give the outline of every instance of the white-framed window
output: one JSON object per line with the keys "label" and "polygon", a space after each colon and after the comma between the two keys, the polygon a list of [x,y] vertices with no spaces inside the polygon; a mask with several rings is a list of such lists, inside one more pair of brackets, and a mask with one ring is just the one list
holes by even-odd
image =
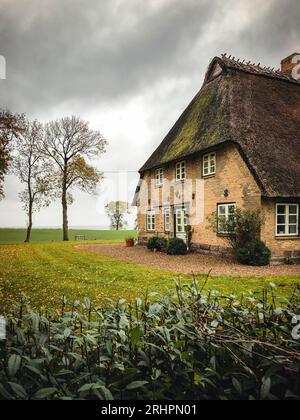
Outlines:
{"label": "white-framed window", "polygon": [[148,211],[147,214],[147,231],[155,231],[155,211]]}
{"label": "white-framed window", "polygon": [[182,181],[186,179],[186,165],[185,161],[181,161],[183,162],[178,162],[176,165],[176,181]]}
{"label": "white-framed window", "polygon": [[205,176],[214,175],[216,172],[216,154],[215,152],[213,153],[207,154],[203,156],[203,176]]}
{"label": "white-framed window", "polygon": [[170,232],[170,208],[165,208],[164,213],[164,224],[165,232]]}
{"label": "white-framed window", "polygon": [[188,225],[188,214],[186,210],[187,209],[181,208],[183,209],[177,209],[176,212],[176,233],[179,234],[185,234],[186,230],[186,228]]}
{"label": "white-framed window", "polygon": [[232,203],[228,204],[218,204],[218,233],[222,234],[226,234],[228,233],[224,227],[224,223],[234,219],[235,215],[236,205],[235,203]]}
{"label": "white-framed window", "polygon": [[276,204],[276,236],[298,236],[299,232],[299,204],[289,204]]}
{"label": "white-framed window", "polygon": [[163,181],[164,175],[163,168],[160,168],[155,170],[155,186],[158,187],[162,186],[163,185]]}

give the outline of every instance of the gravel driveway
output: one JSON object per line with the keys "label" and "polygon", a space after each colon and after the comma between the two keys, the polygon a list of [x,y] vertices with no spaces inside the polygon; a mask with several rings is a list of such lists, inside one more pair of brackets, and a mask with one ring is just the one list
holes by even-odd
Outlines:
{"label": "gravel driveway", "polygon": [[185,274],[200,274],[207,273],[211,270],[211,275],[245,276],[285,276],[300,275],[300,265],[275,265],[264,267],[256,267],[244,266],[239,264],[231,258],[208,255],[204,254],[194,253],[183,256],[171,256],[161,253],[153,253],[142,246],[136,246],[132,248],[127,248],[122,244],[96,244],[94,245],[79,245],[78,248],[84,251],[94,252],[106,256],[134,263],[153,268]]}

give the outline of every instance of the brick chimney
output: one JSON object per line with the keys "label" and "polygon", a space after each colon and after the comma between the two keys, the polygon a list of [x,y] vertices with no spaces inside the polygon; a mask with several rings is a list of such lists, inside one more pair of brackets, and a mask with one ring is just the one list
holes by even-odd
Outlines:
{"label": "brick chimney", "polygon": [[[299,74],[299,69],[300,57],[300,53],[294,53],[289,56],[281,61],[281,71],[286,74],[291,75]],[[299,68],[297,69],[296,70],[296,65]]]}

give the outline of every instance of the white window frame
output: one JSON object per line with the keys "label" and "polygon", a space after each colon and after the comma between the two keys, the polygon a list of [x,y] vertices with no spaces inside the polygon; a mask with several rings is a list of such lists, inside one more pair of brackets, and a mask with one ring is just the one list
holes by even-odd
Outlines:
{"label": "white window frame", "polygon": [[150,232],[156,231],[155,230],[155,220],[156,212],[154,211],[148,211],[146,217],[146,230]]}
{"label": "white window frame", "polygon": [[165,208],[164,211],[164,228],[165,232],[170,232],[171,228],[171,213],[170,208]]}
{"label": "white window frame", "polygon": [[[218,234],[224,234],[224,235],[228,234],[228,232],[220,230],[220,227],[219,220],[221,216],[225,216],[225,220],[229,220],[228,219],[230,216],[229,209],[230,207],[234,207],[234,210],[236,210],[236,203],[222,203],[217,205],[217,209],[218,227]],[[225,207],[225,213],[224,215],[220,215],[220,209],[221,207]]]}
{"label": "white window frame", "polygon": [[[216,167],[217,163],[216,156],[216,152],[212,152],[214,153],[211,153],[203,155],[203,161],[202,165],[203,167],[202,171],[203,177],[214,175],[216,174]],[[207,167],[206,165],[207,162]]]}
{"label": "white window frame", "polygon": [[163,186],[164,174],[163,168],[159,168],[155,170],[154,179],[155,177],[155,185],[156,187],[160,187]]}
{"label": "white window frame", "polygon": [[[297,203],[276,203],[276,210],[275,231],[275,236],[278,237],[295,237],[299,236],[299,204]],[[278,209],[280,205],[285,207],[285,214],[281,213],[278,213]],[[278,227],[280,226],[284,226],[286,232],[282,233],[278,233]],[[296,233],[289,233],[289,230],[290,226],[296,226]],[[292,206],[297,208],[297,213],[295,214],[291,214],[290,211],[290,207],[293,207]],[[278,217],[280,216],[284,216],[285,220],[284,224],[282,223],[278,223]],[[289,220],[290,216],[296,216],[296,223],[290,223]]]}
{"label": "white window frame", "polygon": [[186,163],[185,161],[181,161],[176,163],[175,174],[175,178],[177,182],[181,182],[185,180],[186,178]]}

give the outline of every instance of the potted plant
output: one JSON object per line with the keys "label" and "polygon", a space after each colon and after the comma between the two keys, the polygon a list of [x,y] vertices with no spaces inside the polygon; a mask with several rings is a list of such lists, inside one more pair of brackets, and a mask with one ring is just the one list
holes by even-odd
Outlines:
{"label": "potted plant", "polygon": [[135,241],[134,237],[127,237],[125,240],[126,247],[134,247],[135,243]]}

